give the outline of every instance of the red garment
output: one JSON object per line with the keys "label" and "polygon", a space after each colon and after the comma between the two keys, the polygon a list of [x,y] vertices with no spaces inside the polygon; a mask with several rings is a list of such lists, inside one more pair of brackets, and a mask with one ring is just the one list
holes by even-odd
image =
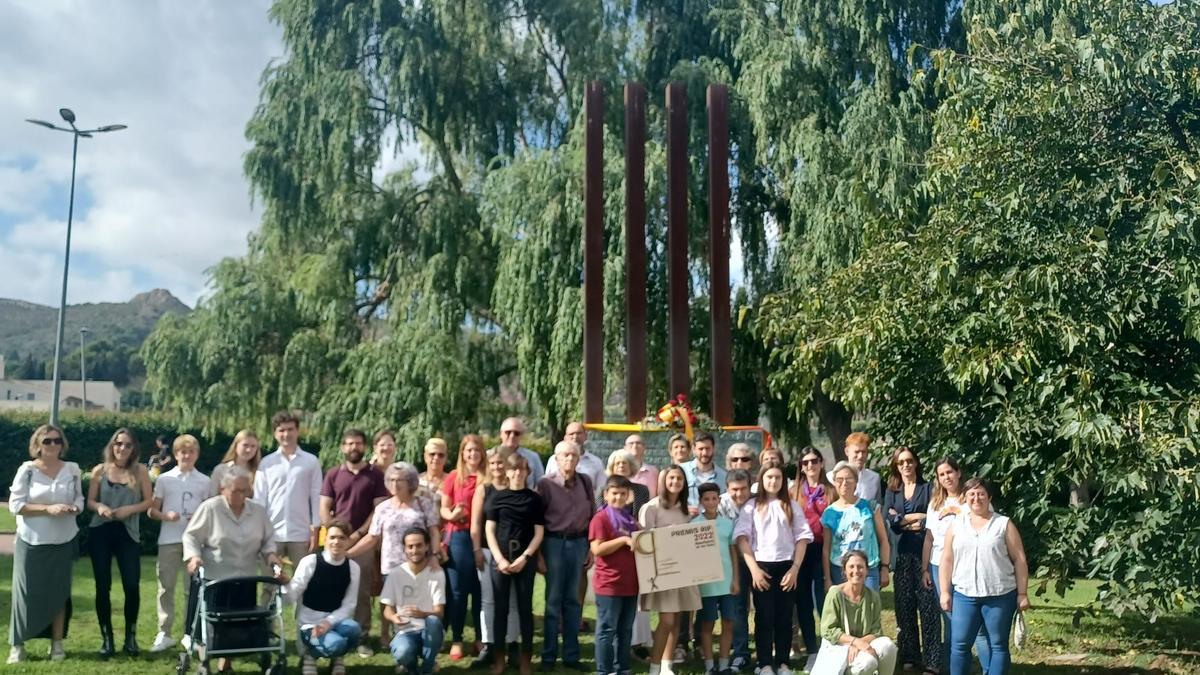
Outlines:
{"label": "red garment", "polygon": [[445,521],[443,529],[443,542],[448,542],[450,534],[457,531],[469,531],[471,520],[471,507],[477,483],[477,475],[468,475],[460,487],[457,483],[457,471],[451,471],[444,479],[441,488],[441,493],[450,497],[450,508],[460,504],[465,510],[466,519],[461,524]]}
{"label": "red garment", "polygon": [[[593,577],[593,586],[596,594],[606,596],[637,596],[639,591],[635,559],[633,552],[629,547],[621,547],[618,551],[606,556],[596,556]],[[591,519],[588,532],[589,541],[608,541],[619,536],[611,524],[607,511],[601,508]]]}
{"label": "red garment", "polygon": [[325,476],[320,495],[334,499],[334,512],[336,517],[347,520],[352,528],[357,529],[361,528],[372,514],[377,499],[385,499],[390,496],[384,482],[383,473],[368,464],[356,474],[351,471],[344,464],[330,470]]}
{"label": "red garment", "polygon": [[819,545],[823,544],[823,529],[821,519],[823,512],[828,505],[828,496],[823,485],[810,489],[805,480],[801,483],[801,497],[800,502],[803,508],[806,519],[813,533],[814,538],[812,544]]}

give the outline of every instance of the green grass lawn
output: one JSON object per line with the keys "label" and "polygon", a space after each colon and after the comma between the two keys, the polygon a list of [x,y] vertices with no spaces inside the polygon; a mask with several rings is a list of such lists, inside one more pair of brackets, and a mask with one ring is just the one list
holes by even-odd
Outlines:
{"label": "green grass lawn", "polygon": [[0,533],[8,533],[15,532],[17,527],[15,516],[6,508],[0,508]]}
{"label": "green grass lawn", "polygon": [[[1029,613],[1030,643],[1025,650],[1015,653],[1014,674],[1061,675],[1069,674],[1113,675],[1161,673],[1182,674],[1200,672],[1200,616],[1170,616],[1153,624],[1130,618],[1120,619],[1108,614],[1093,616],[1085,609],[1096,588],[1087,583],[1079,585],[1064,598],[1034,598],[1034,609]],[[16,667],[0,667],[3,672],[95,675],[141,673],[165,674],[173,672],[177,653],[174,649],[154,656],[144,651],[140,658],[115,657],[105,663],[94,654],[100,639],[94,613],[94,586],[90,563],[84,558],[77,563],[73,588],[74,618],[67,642],[68,660],[54,664],[47,659],[48,641],[36,640],[27,645],[31,660]],[[138,630],[142,650],[148,649],[154,635],[155,614],[154,607],[155,586],[153,558],[142,558],[141,609]],[[355,656],[347,657],[352,673],[384,675],[393,671],[389,658],[382,654],[366,661]],[[0,618],[10,616],[11,557],[0,555]],[[119,582],[114,580],[113,601],[119,648],[123,630],[119,617],[123,600]],[[452,663],[444,654],[441,660],[441,673],[468,673],[467,660]],[[885,630],[894,635],[894,621],[891,611],[891,593],[885,590]],[[584,661],[592,666],[592,635],[582,634]],[[701,673],[702,664],[692,662],[676,670],[683,673]],[[234,669],[242,673],[259,672],[246,660]],[[299,672],[294,651],[290,645],[289,672]],[[540,577],[535,595],[535,607],[541,612]],[[587,606],[584,615],[594,618],[594,606]],[[181,588],[177,605],[182,612],[184,602]],[[294,626],[289,617],[288,636],[294,636]],[[635,663],[635,670],[645,673],[645,665]],[[1081,659],[1062,659],[1073,654],[1082,655]]]}

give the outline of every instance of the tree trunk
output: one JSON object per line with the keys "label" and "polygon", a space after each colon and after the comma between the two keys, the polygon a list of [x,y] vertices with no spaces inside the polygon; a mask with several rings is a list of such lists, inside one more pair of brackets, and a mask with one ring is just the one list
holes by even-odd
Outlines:
{"label": "tree trunk", "polygon": [[813,406],[831,442],[835,462],[845,460],[844,444],[846,438],[851,432],[851,424],[852,414],[838,401],[832,400],[821,389],[820,385],[816,384],[813,388]]}

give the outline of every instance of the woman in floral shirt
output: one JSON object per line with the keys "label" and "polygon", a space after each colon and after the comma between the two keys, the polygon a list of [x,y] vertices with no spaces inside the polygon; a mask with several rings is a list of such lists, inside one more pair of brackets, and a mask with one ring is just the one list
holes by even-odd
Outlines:
{"label": "woman in floral shirt", "polygon": [[[428,530],[431,541],[430,551],[440,550],[440,533],[438,508],[431,499],[418,495],[419,479],[415,467],[407,462],[398,462],[389,466],[385,473],[385,483],[392,497],[376,506],[367,535],[354,545],[347,555],[353,558],[380,545],[381,551],[381,573],[386,577],[392,569],[406,561],[403,540],[403,533],[412,526]],[[432,562],[437,568],[438,562],[435,556]]]}

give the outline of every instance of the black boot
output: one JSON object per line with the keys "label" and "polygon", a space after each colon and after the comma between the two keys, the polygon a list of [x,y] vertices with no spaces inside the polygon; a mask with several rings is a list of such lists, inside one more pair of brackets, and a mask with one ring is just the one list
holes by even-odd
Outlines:
{"label": "black boot", "polygon": [[128,655],[137,657],[140,653],[140,650],[137,644],[136,637],[136,628],[132,627],[126,627],[125,640],[123,647],[123,651]]}
{"label": "black boot", "polygon": [[98,653],[101,659],[106,660],[115,653],[115,649],[112,625],[104,622],[99,625],[102,642]]}

